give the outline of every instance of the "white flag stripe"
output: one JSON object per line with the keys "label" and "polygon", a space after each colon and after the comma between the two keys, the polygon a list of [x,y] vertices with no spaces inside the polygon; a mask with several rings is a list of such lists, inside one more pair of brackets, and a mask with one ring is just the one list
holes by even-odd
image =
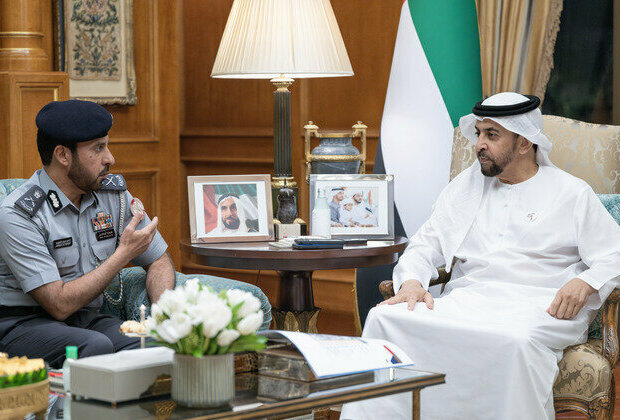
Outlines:
{"label": "white flag stripe", "polygon": [[415,29],[407,1],[405,1],[401,13],[382,121],[381,132],[381,144],[386,173],[395,175],[395,201],[407,235],[412,236],[430,215],[433,204],[441,190],[448,183],[453,133],[452,122]]}

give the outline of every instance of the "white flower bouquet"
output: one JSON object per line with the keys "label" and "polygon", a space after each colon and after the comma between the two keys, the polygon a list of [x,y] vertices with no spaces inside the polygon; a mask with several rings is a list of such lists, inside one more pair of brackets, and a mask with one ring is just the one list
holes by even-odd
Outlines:
{"label": "white flower bouquet", "polygon": [[216,293],[208,287],[202,286],[197,279],[187,280],[185,285],[164,292],[157,303],[151,306],[151,315],[145,322],[148,333],[161,345],[169,347],[177,353],[198,356],[261,350],[265,346],[267,339],[255,333],[263,322],[263,316],[259,299],[250,293],[234,289]]}

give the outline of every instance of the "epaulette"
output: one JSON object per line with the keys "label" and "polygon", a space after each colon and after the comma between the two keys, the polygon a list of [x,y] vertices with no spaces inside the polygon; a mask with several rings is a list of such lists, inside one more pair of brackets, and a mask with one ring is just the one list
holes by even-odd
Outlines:
{"label": "epaulette", "polygon": [[102,183],[101,190],[124,191],[128,188],[122,175],[118,174],[108,174]]}
{"label": "epaulette", "polygon": [[40,208],[45,200],[46,196],[44,190],[37,185],[33,185],[27,192],[17,199],[14,205],[19,208],[25,212],[32,218]]}

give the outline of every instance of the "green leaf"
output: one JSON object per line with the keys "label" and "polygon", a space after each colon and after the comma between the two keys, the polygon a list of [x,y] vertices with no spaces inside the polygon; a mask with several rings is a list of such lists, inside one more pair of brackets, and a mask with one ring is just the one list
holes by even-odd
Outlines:
{"label": "green leaf", "polygon": [[207,353],[208,355],[212,355],[215,354],[218,346],[217,347],[217,342],[215,338],[213,339],[212,339],[209,345]]}

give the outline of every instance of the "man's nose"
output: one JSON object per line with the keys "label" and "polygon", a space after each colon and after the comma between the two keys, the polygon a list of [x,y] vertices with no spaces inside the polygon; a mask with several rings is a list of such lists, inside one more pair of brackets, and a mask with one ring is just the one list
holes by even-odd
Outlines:
{"label": "man's nose", "polygon": [[106,165],[110,165],[111,166],[115,164],[115,160],[112,154],[108,148],[106,156],[104,158],[104,162],[102,162]]}
{"label": "man's nose", "polygon": [[479,152],[483,150],[486,150],[487,148],[486,142],[480,138],[478,138],[477,143],[476,141],[475,148],[476,152]]}

